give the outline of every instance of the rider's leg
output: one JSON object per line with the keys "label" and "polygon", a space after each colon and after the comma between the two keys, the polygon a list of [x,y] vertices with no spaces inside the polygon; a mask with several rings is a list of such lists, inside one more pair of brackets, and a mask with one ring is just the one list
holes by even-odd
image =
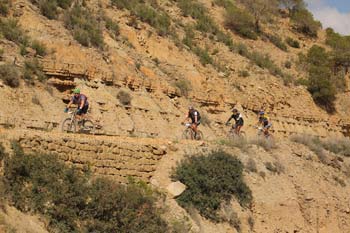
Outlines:
{"label": "rider's leg", "polygon": [[240,131],[242,127],[242,125],[238,125],[236,128],[236,134],[239,135],[240,135]]}

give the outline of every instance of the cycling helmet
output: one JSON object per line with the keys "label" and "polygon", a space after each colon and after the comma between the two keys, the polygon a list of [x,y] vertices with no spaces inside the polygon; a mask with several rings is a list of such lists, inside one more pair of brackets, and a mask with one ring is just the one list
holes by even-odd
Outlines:
{"label": "cycling helmet", "polygon": [[188,108],[189,110],[193,110],[195,108],[193,106],[189,106]]}
{"label": "cycling helmet", "polygon": [[77,88],[73,90],[73,93],[76,94],[80,94],[80,90],[81,89]]}
{"label": "cycling helmet", "polygon": [[261,110],[261,112],[260,110],[258,114],[260,115],[264,115],[265,113],[265,112]]}
{"label": "cycling helmet", "polygon": [[239,111],[235,108],[233,108],[232,111],[233,113],[237,113]]}

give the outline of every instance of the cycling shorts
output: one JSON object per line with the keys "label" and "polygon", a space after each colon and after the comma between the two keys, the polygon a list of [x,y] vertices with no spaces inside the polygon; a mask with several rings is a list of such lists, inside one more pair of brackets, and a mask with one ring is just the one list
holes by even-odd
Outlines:
{"label": "cycling shorts", "polygon": [[78,115],[86,114],[89,108],[89,105],[85,105],[81,110],[82,111],[78,114],[77,112],[77,116]]}

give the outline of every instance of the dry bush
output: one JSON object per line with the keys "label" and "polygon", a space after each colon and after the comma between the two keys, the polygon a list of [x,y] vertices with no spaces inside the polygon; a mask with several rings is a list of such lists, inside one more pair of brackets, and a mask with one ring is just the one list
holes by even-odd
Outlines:
{"label": "dry bush", "polygon": [[266,169],[274,173],[280,174],[284,172],[285,168],[284,167],[279,161],[276,161],[272,163],[270,162],[266,162],[265,165]]}
{"label": "dry bush", "polygon": [[253,144],[259,146],[263,148],[267,151],[269,151],[273,149],[277,148],[277,146],[274,140],[270,139],[267,139],[263,137],[258,137],[253,139],[248,142],[249,144]]}
{"label": "dry bush", "polygon": [[123,90],[120,90],[117,95],[117,97],[121,104],[126,105],[130,105],[131,103],[132,98],[130,94],[127,92]]}
{"label": "dry bush", "polygon": [[4,83],[5,84],[13,88],[15,88],[19,86],[20,84],[20,72],[17,67],[11,64],[2,64],[4,65],[0,65],[0,79],[2,79]]}
{"label": "dry bush", "polygon": [[249,172],[252,172],[257,173],[258,170],[257,169],[256,162],[251,158],[250,158],[247,163],[245,167]]}

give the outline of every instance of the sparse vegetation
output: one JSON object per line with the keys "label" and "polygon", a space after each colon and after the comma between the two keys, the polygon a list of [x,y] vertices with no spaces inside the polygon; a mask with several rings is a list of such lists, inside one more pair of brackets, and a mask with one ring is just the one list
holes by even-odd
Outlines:
{"label": "sparse vegetation", "polygon": [[285,68],[290,69],[291,69],[292,65],[291,61],[286,61],[284,64]]}
{"label": "sparse vegetation", "polygon": [[317,37],[317,32],[321,27],[322,26],[320,22],[315,20],[314,19],[312,14],[305,8],[294,8],[291,13],[291,19],[294,24],[294,26],[295,30],[307,36],[312,37]]}
{"label": "sparse vegetation", "polygon": [[108,30],[110,34],[113,38],[115,38],[120,35],[120,29],[118,23],[114,21],[110,18],[105,16],[104,18],[105,24],[105,26]]}
{"label": "sparse vegetation", "polygon": [[173,179],[179,180],[187,186],[187,189],[176,199],[179,204],[185,208],[194,207],[205,217],[217,221],[221,221],[217,211],[220,209],[221,205],[224,201],[228,201],[234,196],[239,202],[243,206],[249,205],[252,200],[252,195],[250,190],[243,180],[243,165],[238,159],[233,156],[222,151],[216,151],[206,155],[189,156],[178,165],[173,175]]}
{"label": "sparse vegetation", "polygon": [[75,4],[73,8],[70,9],[66,12],[64,20],[66,28],[72,31],[74,39],[84,46],[93,46],[99,48],[103,48],[104,45],[102,31],[100,25],[98,21],[94,16],[93,12],[87,8],[79,4]]}
{"label": "sparse vegetation", "polygon": [[248,71],[246,70],[240,70],[238,73],[239,76],[242,77],[249,77],[250,75]]}
{"label": "sparse vegetation", "polygon": [[3,80],[4,84],[5,84],[13,88],[15,88],[19,86],[20,84],[20,73],[19,68],[12,64],[2,64],[4,65],[0,65],[0,78]]}
{"label": "sparse vegetation", "polygon": [[300,46],[299,41],[291,38],[292,37],[287,37],[286,39],[286,43],[291,47],[296,48],[300,48]]}
{"label": "sparse vegetation", "polygon": [[287,46],[283,41],[278,35],[273,35],[267,34],[267,36],[270,42],[274,44],[277,47],[283,51],[288,51]]}
{"label": "sparse vegetation", "polygon": [[17,19],[9,18],[5,19],[3,18],[1,19],[0,20],[0,31],[3,36],[8,40],[12,41],[20,45],[22,45],[20,44],[26,45],[29,43],[29,39],[20,26]]}
{"label": "sparse vegetation", "polygon": [[174,86],[180,91],[181,95],[186,96],[188,96],[189,92],[192,90],[192,86],[190,81],[185,79],[180,79],[175,82],[174,81]]}
{"label": "sparse vegetation", "polygon": [[292,141],[302,144],[306,146],[317,155],[319,159],[322,163],[326,163],[327,161],[327,156],[322,146],[321,140],[317,137],[306,135],[296,135],[291,138]]}
{"label": "sparse vegetation", "polygon": [[43,56],[45,56],[47,54],[47,50],[46,46],[42,43],[36,40],[34,40],[33,42],[32,40],[31,47],[32,48],[36,51],[36,55]]}
{"label": "sparse vegetation", "polygon": [[155,28],[158,32],[158,34],[163,36],[169,34],[170,30],[171,21],[169,17],[166,12],[162,11],[158,6],[155,0],[149,4],[147,2],[134,0],[112,0],[112,4],[121,9],[125,9],[129,10],[132,14],[136,15],[140,20],[146,23]]}
{"label": "sparse vegetation", "polygon": [[246,165],[247,166],[245,166],[248,171],[251,172],[257,173],[258,172],[256,164],[256,162],[251,158],[250,157]]}
{"label": "sparse vegetation", "polygon": [[263,148],[267,151],[269,151],[273,149],[277,148],[277,146],[275,142],[274,141],[274,140],[267,139],[264,137],[258,137],[260,138],[255,138],[249,141],[250,144],[254,144]]}
{"label": "sparse vegetation", "polygon": [[333,175],[333,179],[342,187],[346,187],[346,185],[345,181],[341,178],[340,178],[337,176]]}
{"label": "sparse vegetation", "polygon": [[120,90],[117,95],[117,98],[122,105],[131,105],[132,98],[130,94],[127,92],[123,90]]}
{"label": "sparse vegetation", "polygon": [[42,82],[46,80],[48,78],[42,70],[43,69],[38,60],[36,59],[28,59],[27,61],[26,59],[24,66],[24,70],[23,75],[24,79],[28,80],[32,80],[36,79]]}
{"label": "sparse vegetation", "polygon": [[255,26],[253,17],[247,12],[238,8],[234,7],[230,7],[229,9],[228,7],[225,17],[225,24],[227,28],[243,37],[255,40],[257,39],[257,35],[255,31]]}
{"label": "sparse vegetation", "polygon": [[4,178],[5,190],[11,203],[17,208],[22,211],[39,213],[46,217],[47,226],[51,232],[119,232],[123,233],[130,232],[161,233],[167,232],[168,228],[167,224],[162,220],[155,205],[156,198],[152,192],[140,183],[132,183],[128,185],[121,185],[110,180],[101,178],[93,179],[88,174],[73,167],[69,167],[53,155],[29,154],[25,154],[18,144],[13,143],[14,155],[5,157]]}
{"label": "sparse vegetation", "polygon": [[0,15],[4,16],[8,16],[7,15],[9,11],[9,9],[11,5],[11,1],[9,0],[0,0]]}

